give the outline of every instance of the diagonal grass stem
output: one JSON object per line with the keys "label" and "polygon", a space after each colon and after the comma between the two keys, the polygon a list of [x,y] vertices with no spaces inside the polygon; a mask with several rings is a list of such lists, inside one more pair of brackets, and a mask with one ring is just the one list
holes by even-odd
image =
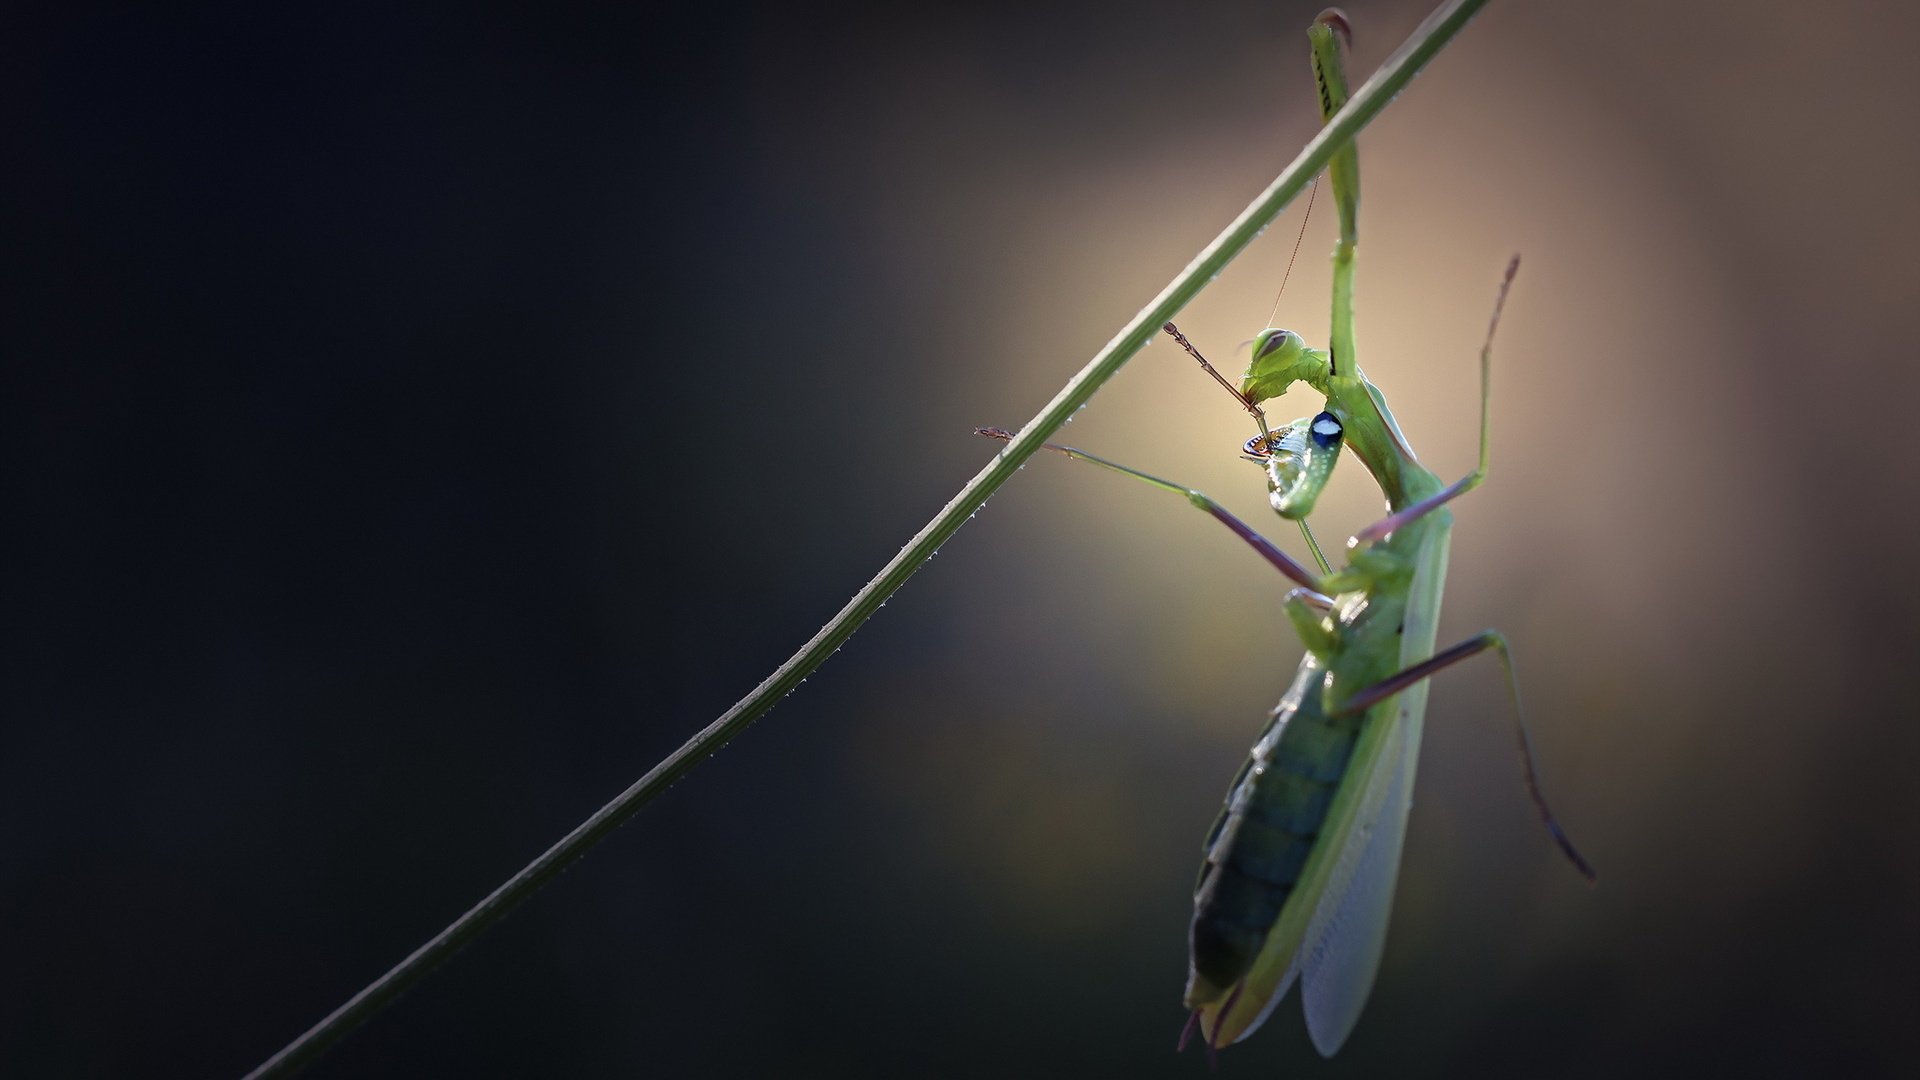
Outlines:
{"label": "diagonal grass stem", "polygon": [[1274,181],[1156,297],[1131,319],[868,583],[801,648],[741,700],[452,923],[248,1074],[260,1078],[288,1075],[317,1058],[353,1028],[382,1009],[624,823],[651,800],[749,726],[816,670],[1072,416],[1276,218],[1279,214],[1485,4],[1487,0],[1449,0],[1434,11],[1316,135]]}

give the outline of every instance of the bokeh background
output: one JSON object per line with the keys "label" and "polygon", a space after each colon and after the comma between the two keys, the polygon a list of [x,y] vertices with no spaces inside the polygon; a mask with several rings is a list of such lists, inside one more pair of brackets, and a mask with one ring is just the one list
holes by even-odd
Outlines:
{"label": "bokeh background", "polygon": [[[0,571],[0,1075],[236,1076],[344,1000],[736,700],[809,634],[994,452],[970,428],[1023,421],[1289,159],[1316,126],[1302,31],[1318,3],[472,6],[450,15],[377,4],[13,11],[0,38],[6,209],[0,407],[7,549]],[[1548,793],[1603,875],[1590,891],[1550,851],[1521,792],[1495,665],[1450,672],[1436,687],[1389,952],[1369,1012],[1340,1058],[1318,1061],[1292,1004],[1220,1065],[1228,1076],[1893,1075],[1912,1065],[1920,994],[1915,539],[1917,16],[1882,4],[1496,2],[1364,136],[1359,346],[1424,458],[1450,476],[1474,459],[1474,352],[1507,254],[1526,257],[1498,345],[1493,482],[1460,506],[1443,638],[1498,625],[1515,639]],[[1188,895],[1204,828],[1298,654],[1277,604],[1285,583],[1207,519],[1152,491],[1056,459],[1034,461],[819,676],[516,915],[326,1059],[313,1076],[1208,1076],[1203,1055],[1175,1056]],[[1249,424],[1176,350],[1155,344],[1068,429],[1071,440],[1263,513],[1259,477],[1233,453]],[[1265,320],[1301,218],[1298,206],[1181,319],[1224,368]],[[1332,215],[1321,201],[1277,320],[1322,339]],[[1361,74],[1413,29],[1425,4],[1351,0]],[[1362,472],[1348,466],[1319,520],[1337,538],[1378,511]]]}

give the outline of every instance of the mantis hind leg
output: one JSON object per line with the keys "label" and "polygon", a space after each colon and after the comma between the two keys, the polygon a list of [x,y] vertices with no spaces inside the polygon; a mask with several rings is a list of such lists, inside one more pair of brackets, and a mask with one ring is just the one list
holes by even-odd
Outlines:
{"label": "mantis hind leg", "polygon": [[1496,651],[1505,671],[1512,702],[1517,748],[1521,758],[1525,788],[1545,827],[1562,853],[1592,885],[1597,879],[1594,869],[1574,846],[1555,818],[1542,793],[1521,703],[1519,686],[1506,636],[1496,630],[1489,630],[1438,652],[1433,656],[1354,694],[1335,711],[1336,716],[1358,714],[1455,664],[1489,650]]}
{"label": "mantis hind leg", "polygon": [[1377,542],[1398,529],[1431,512],[1480,485],[1485,480],[1490,460],[1490,364],[1492,344],[1509,291],[1517,272],[1520,260],[1517,254],[1512,257],[1503,276],[1480,355],[1481,390],[1478,464],[1473,472],[1434,495],[1416,502],[1361,530],[1349,540],[1349,548]]}

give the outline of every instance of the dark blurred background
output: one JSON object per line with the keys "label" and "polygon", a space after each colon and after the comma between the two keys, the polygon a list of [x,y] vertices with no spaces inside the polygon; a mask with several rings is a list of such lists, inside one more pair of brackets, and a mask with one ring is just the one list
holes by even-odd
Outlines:
{"label": "dark blurred background", "polygon": [[[385,5],[13,10],[0,28],[5,274],[1,304],[0,1075],[236,1076],[343,1001],[745,693],[828,617],[993,451],[970,428],[1021,423],[1287,161],[1316,126],[1302,32],[1319,2],[951,6],[694,5],[416,10]],[[1603,875],[1591,892],[1554,857],[1521,794],[1496,665],[1470,665],[1437,683],[1389,951],[1369,1012],[1340,1058],[1319,1062],[1293,1004],[1221,1062],[1223,1076],[1895,1075],[1914,1061],[1920,939],[1914,411],[1920,15],[1868,3],[1503,3],[1495,3],[1362,139],[1361,355],[1429,464],[1457,476],[1474,460],[1474,352],[1507,254],[1526,256],[1498,347],[1493,482],[1460,506],[1443,639],[1498,625],[1515,639],[1548,793]],[[1203,830],[1299,652],[1277,604],[1285,584],[1223,531],[1169,497],[1059,460],[1037,460],[802,691],[314,1070],[313,1076],[1208,1076],[1203,1055],[1175,1056],[1187,902]],[[1234,452],[1250,425],[1176,350],[1156,344],[1072,425],[1071,441],[1210,490],[1263,521],[1264,490]],[[1301,217],[1298,205],[1181,320],[1225,368],[1264,321]],[[1277,320],[1323,339],[1332,215],[1322,199]],[[1425,4],[1351,0],[1360,75],[1416,25]],[[1349,464],[1319,520],[1336,539],[1378,511],[1364,473]]]}

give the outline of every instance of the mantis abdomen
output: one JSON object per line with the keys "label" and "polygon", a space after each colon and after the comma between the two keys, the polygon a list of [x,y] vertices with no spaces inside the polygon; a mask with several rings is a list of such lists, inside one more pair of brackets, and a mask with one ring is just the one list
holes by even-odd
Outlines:
{"label": "mantis abdomen", "polygon": [[1360,729],[1361,716],[1330,718],[1324,712],[1321,689],[1327,670],[1310,654],[1230,787],[1224,808],[1210,832],[1198,885],[1191,931],[1191,967],[1185,1002],[1190,1009],[1215,1001],[1251,967],[1282,907],[1298,881],[1346,770]]}

